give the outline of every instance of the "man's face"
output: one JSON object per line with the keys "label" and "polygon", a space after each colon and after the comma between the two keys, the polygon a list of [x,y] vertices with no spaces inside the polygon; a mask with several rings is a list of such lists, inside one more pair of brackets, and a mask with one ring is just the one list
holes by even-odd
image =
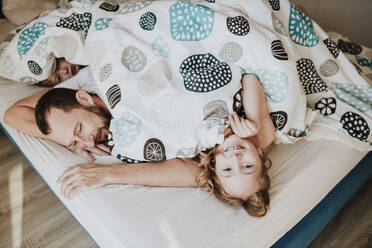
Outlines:
{"label": "man's face", "polygon": [[63,58],[57,58],[56,61],[56,70],[44,81],[43,86],[46,86],[51,87],[56,85],[74,76],[78,73],[80,69],[79,65],[72,64],[68,62]]}
{"label": "man's face", "polygon": [[109,118],[103,109],[97,106],[93,106],[89,107],[75,108],[67,112],[56,108],[51,108],[46,118],[50,128],[49,138],[54,141],[69,148],[79,148],[83,149],[92,148],[97,144],[105,140],[105,139],[108,134],[108,129],[110,120]]}

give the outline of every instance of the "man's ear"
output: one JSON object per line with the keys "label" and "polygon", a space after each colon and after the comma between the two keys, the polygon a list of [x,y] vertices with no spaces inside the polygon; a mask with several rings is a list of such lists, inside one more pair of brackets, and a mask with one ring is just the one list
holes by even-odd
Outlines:
{"label": "man's ear", "polygon": [[260,148],[256,148],[257,151],[260,157],[263,158],[264,156],[263,150]]}
{"label": "man's ear", "polygon": [[81,90],[80,90],[76,92],[76,99],[79,103],[80,104],[84,106],[90,106],[94,105],[94,103],[93,99],[91,95],[85,91]]}

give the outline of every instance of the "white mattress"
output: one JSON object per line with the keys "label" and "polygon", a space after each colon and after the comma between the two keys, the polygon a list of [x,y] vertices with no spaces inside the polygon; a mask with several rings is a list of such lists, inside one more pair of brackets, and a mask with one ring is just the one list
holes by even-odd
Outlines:
{"label": "white mattress", "polygon": [[[237,211],[225,206],[206,193],[192,188],[157,188],[126,186],[110,186],[86,192],[71,201],[64,199],[59,193],[59,186],[56,182],[57,177],[67,168],[84,160],[61,146],[25,135],[5,125],[2,121],[5,110],[18,99],[34,93],[41,89],[0,78],[0,114],[2,124],[40,175],[96,242],[101,247],[162,247],[186,247],[268,247],[273,244],[307,214],[361,159],[367,153],[357,151],[345,145],[331,141],[298,142],[294,145],[277,145],[268,153],[273,162],[273,166],[270,170],[272,181],[271,197],[272,201],[271,208],[266,217],[258,219],[250,217],[242,210]],[[98,162],[106,163],[117,160],[110,157],[99,157]]]}

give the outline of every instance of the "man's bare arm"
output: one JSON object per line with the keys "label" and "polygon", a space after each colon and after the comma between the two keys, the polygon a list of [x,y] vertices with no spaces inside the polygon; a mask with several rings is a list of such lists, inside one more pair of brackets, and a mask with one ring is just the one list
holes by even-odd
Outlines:
{"label": "man's bare arm", "polygon": [[89,189],[96,188],[106,185],[113,184],[127,184],[148,186],[171,187],[196,187],[195,177],[201,173],[200,169],[190,158],[184,159],[177,158],[168,160],[156,162],[133,164],[122,164],[124,163],[106,165],[89,163],[81,164],[71,167],[67,170],[59,177],[57,182],[61,184],[61,193],[69,200],[81,192]]}
{"label": "man's bare arm", "polygon": [[33,137],[43,138],[47,139],[47,136],[42,133],[37,126],[35,118],[35,107],[38,101],[49,89],[48,89],[22,99],[18,101],[14,104],[5,112],[4,119],[4,123],[28,135],[35,136]]}
{"label": "man's bare arm", "polygon": [[[40,131],[36,123],[35,114],[35,108],[37,103],[42,96],[51,89],[47,89],[40,92],[30,96],[22,99],[18,101],[14,104],[5,112],[4,117],[4,123],[10,126],[15,129],[20,131],[28,135],[49,140],[54,141]],[[79,149],[72,147],[67,147],[72,151],[82,155],[90,161],[95,161],[93,154],[100,155],[108,155],[109,153],[105,147],[101,146],[96,147],[90,148],[85,150]]]}

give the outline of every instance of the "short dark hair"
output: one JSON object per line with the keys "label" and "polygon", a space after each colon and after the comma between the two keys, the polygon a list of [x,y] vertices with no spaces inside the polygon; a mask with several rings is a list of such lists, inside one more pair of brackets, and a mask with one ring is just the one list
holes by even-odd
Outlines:
{"label": "short dark hair", "polygon": [[63,110],[67,112],[75,108],[83,108],[83,106],[78,102],[76,98],[76,94],[77,90],[64,88],[53,88],[46,93],[41,97],[36,105],[35,110],[35,117],[37,125],[39,129],[42,133],[46,135],[50,133],[50,128],[48,123],[46,119],[46,115],[52,107]]}

